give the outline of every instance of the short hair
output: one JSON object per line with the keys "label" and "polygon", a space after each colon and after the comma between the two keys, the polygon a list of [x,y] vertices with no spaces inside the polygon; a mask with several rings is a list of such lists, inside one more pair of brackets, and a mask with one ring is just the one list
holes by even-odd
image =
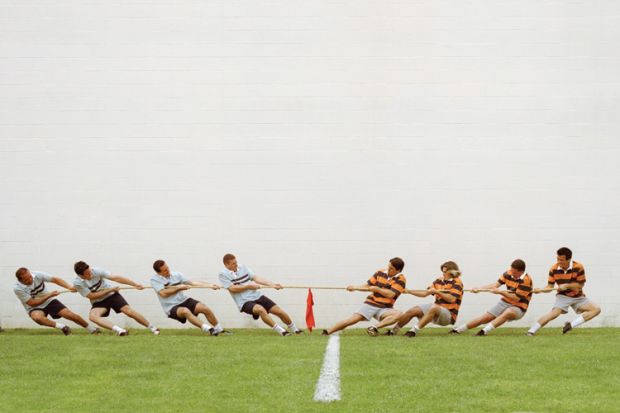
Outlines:
{"label": "short hair", "polygon": [[20,267],[16,272],[15,274],[17,279],[20,280],[22,279],[20,278],[28,272],[28,269],[24,267]]}
{"label": "short hair", "polygon": [[153,269],[158,273],[160,273],[162,267],[166,264],[164,260],[158,259],[153,264]]}
{"label": "short hair", "polygon": [[557,250],[557,255],[560,256],[565,256],[567,260],[570,260],[572,257],[572,252],[569,248],[565,247],[563,247]]}
{"label": "short hair", "polygon": [[83,261],[79,261],[74,264],[74,271],[79,275],[83,275],[85,271],[89,268],[89,265]]}
{"label": "short hair", "polygon": [[526,267],[526,263],[521,259],[517,259],[513,261],[511,265],[512,268],[518,271],[525,271]]}
{"label": "short hair", "polygon": [[461,275],[461,273],[457,264],[453,261],[446,261],[448,262],[444,262],[440,267],[440,269],[443,273],[443,268],[446,268],[453,276],[457,277]]}
{"label": "short hair", "polygon": [[232,254],[228,253],[224,255],[223,259],[223,263],[226,264],[231,261],[237,258]]}
{"label": "short hair", "polygon": [[389,260],[390,264],[399,272],[403,270],[405,264],[403,260],[402,259],[398,257],[395,257]]}

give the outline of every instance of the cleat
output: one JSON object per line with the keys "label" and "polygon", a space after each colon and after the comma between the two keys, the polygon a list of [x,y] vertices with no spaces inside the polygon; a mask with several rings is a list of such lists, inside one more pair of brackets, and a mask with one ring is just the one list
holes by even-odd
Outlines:
{"label": "cleat", "polygon": [[304,334],[304,331],[302,330],[296,330],[293,332],[297,335]]}
{"label": "cleat", "polygon": [[563,330],[562,328],[562,333],[565,334],[570,331],[572,330],[572,326],[570,322],[566,322],[564,325]]}
{"label": "cleat", "polygon": [[535,333],[531,332],[528,331],[526,334],[526,336],[533,337],[535,336]]}
{"label": "cleat", "polygon": [[477,336],[486,336],[486,332],[485,334],[484,330],[481,330],[477,332],[476,335]]}
{"label": "cleat", "polygon": [[68,326],[64,326],[61,330],[65,336],[67,336],[71,334],[71,330]]}
{"label": "cleat", "polygon": [[280,334],[284,337],[285,336],[291,336],[291,333],[285,330],[286,331],[284,331]]}
{"label": "cleat", "polygon": [[460,335],[460,332],[455,329],[451,329],[453,330],[450,330],[448,334],[451,335]]}
{"label": "cleat", "polygon": [[92,335],[100,335],[102,333],[101,329],[97,328],[90,333]]}
{"label": "cleat", "polygon": [[209,329],[209,334],[212,336],[218,336],[219,334],[219,332],[216,332],[216,331],[213,327]]}
{"label": "cleat", "polygon": [[217,334],[222,335],[233,335],[233,331],[225,330],[226,329],[222,330]]}
{"label": "cleat", "polygon": [[411,330],[404,334],[405,337],[407,337],[411,338],[416,337],[416,332],[412,330]]}
{"label": "cleat", "polygon": [[321,335],[324,336],[328,336],[329,334],[327,330],[323,329]]}
{"label": "cleat", "polygon": [[152,331],[153,335],[157,336],[160,335],[160,330],[156,328],[157,329],[153,329]]}
{"label": "cleat", "polygon": [[386,332],[381,335],[388,336],[395,336],[396,334],[391,330],[387,330]]}
{"label": "cleat", "polygon": [[117,336],[128,336],[129,334],[130,333],[126,330],[123,330],[118,333],[117,332]]}
{"label": "cleat", "polygon": [[368,326],[367,331],[368,335],[372,337],[375,337],[379,335],[379,332],[377,328],[373,326],[369,327]]}

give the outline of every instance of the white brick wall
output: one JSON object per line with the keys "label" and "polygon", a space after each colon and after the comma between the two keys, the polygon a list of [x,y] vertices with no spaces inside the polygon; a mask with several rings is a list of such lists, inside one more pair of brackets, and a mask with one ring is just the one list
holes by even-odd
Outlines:
{"label": "white brick wall", "polygon": [[[440,262],[454,258],[463,268],[466,287],[491,282],[517,256],[525,259],[537,285],[542,287],[558,246],[570,246],[589,274],[586,293],[603,307],[603,314],[589,325],[620,325],[620,296],[614,272],[619,245],[619,179],[620,3],[613,1],[263,1],[0,1],[0,282],[0,318],[4,327],[33,327],[11,290],[16,267],[27,266],[72,279],[72,263],[79,258],[146,283],[153,259],[162,258],[191,277],[214,280],[223,253],[232,252],[262,275],[283,283],[341,285],[360,283],[391,256],[403,256],[410,287],[423,288],[436,276]],[[317,323],[323,327],[352,312],[363,299],[363,293],[315,292]],[[239,315],[227,294],[198,291],[194,295],[210,304],[228,327],[259,325]],[[160,326],[178,326],[164,318],[153,292],[127,292],[126,299]],[[269,293],[302,324],[306,300],[303,290]],[[464,298],[460,320],[479,314],[497,299],[486,294]],[[549,309],[554,296],[537,296],[521,325],[527,325]],[[74,295],[62,300],[85,316],[88,308],[84,300]],[[404,296],[400,308],[427,301]]]}

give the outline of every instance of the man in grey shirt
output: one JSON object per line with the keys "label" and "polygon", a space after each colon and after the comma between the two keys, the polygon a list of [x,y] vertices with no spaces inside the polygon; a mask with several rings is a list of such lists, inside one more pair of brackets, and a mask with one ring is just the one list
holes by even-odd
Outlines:
{"label": "man in grey shirt", "polygon": [[66,335],[71,334],[71,329],[62,323],[53,321],[48,318],[49,315],[54,319],[65,318],[85,328],[91,333],[99,333],[99,329],[89,324],[81,317],[70,310],[58,300],[54,298],[61,294],[57,291],[48,292],[45,282],[52,282],[70,291],[75,292],[75,289],[67,282],[61,279],[39,271],[31,271],[23,267],[16,270],[16,275],[17,281],[14,287],[14,292],[21,302],[28,313],[31,319],[40,325],[59,329]]}
{"label": "man in grey shirt", "polygon": [[[163,309],[167,316],[184,324],[187,321],[209,334],[216,336],[223,333],[230,333],[224,330],[209,307],[202,303],[185,295],[183,291],[190,289],[193,286],[206,287],[216,290],[220,288],[218,285],[202,282],[192,281],[185,277],[182,273],[170,270],[168,266],[164,260],[158,260],[153,263],[153,268],[157,273],[151,277],[150,283],[157,295]],[[206,318],[208,322],[202,322],[198,317],[202,313]]]}
{"label": "man in grey shirt", "polygon": [[74,286],[81,295],[89,299],[92,306],[89,316],[90,320],[103,327],[113,331],[119,336],[126,336],[128,331],[104,319],[109,316],[112,309],[117,313],[122,313],[135,320],[140,324],[147,328],[155,335],[159,335],[160,331],[155,326],[148,322],[144,316],[132,309],[124,298],[119,292],[119,287],[114,287],[108,280],[131,286],[139,290],[143,290],[143,286],[125,277],[114,275],[107,271],[99,268],[92,268],[82,260],[74,264],[74,270],[78,276],[74,281]]}
{"label": "man in grey shirt", "polygon": [[287,325],[291,332],[298,334],[302,333],[284,310],[269,298],[258,291],[262,285],[280,289],[284,288],[279,284],[275,284],[261,277],[256,276],[252,271],[243,264],[238,265],[235,255],[227,254],[223,257],[223,261],[225,268],[219,272],[219,279],[223,287],[229,291],[240,311],[250,315],[256,320],[260,318],[275,331],[283,336],[287,336],[291,334],[274,321],[270,314],[274,314],[278,317]]}

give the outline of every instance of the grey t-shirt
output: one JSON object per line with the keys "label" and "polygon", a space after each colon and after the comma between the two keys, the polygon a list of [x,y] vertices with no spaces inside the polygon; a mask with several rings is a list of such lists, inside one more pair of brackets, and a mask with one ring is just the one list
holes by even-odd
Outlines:
{"label": "grey t-shirt", "polygon": [[183,291],[180,291],[175,294],[165,297],[160,296],[159,292],[169,286],[175,286],[183,284],[190,285],[190,280],[181,273],[179,272],[171,272],[169,278],[158,274],[153,275],[150,280],[151,285],[156,293],[164,312],[168,315],[173,307],[186,301],[189,297],[186,296]]}
{"label": "grey t-shirt", "polygon": [[[92,276],[90,280],[85,280],[78,276],[73,282],[73,285],[82,296],[87,297],[90,293],[113,287],[113,285],[107,280],[112,273],[100,268],[91,267]],[[110,292],[102,297],[95,299],[90,299],[91,304],[99,302],[111,296],[114,292]]]}
{"label": "grey t-shirt", "polygon": [[[219,280],[224,288],[229,288],[230,286],[237,285],[244,286],[254,279],[254,275],[253,271],[243,264],[239,264],[236,273],[226,268],[222,269],[219,274]],[[239,293],[234,293],[230,292],[231,296],[240,310],[246,302],[254,301],[260,298],[263,294],[257,290],[246,290]]]}
{"label": "grey t-shirt", "polygon": [[32,307],[26,304],[30,299],[39,298],[49,293],[44,282],[52,282],[52,276],[46,273],[38,271],[31,271],[33,278],[32,284],[26,285],[18,281],[14,286],[13,290],[15,294],[19,299],[26,310],[29,312],[34,309],[43,309],[56,297],[51,297],[40,305]]}

